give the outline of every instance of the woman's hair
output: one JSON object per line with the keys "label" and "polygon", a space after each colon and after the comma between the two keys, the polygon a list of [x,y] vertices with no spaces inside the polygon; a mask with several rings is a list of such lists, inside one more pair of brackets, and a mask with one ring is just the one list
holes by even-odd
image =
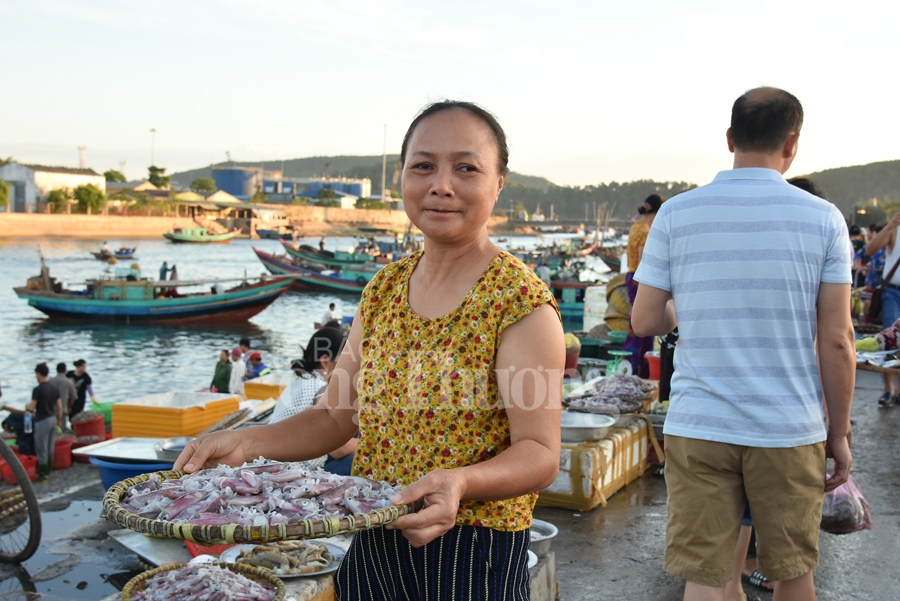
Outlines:
{"label": "woman's hair", "polygon": [[489,112],[476,104],[469,102],[444,99],[430,104],[421,110],[411,123],[404,137],[401,149],[401,163],[405,165],[409,141],[418,124],[424,119],[438,113],[450,110],[459,109],[467,111],[484,122],[491,130],[498,148],[498,164],[500,173],[504,175],[508,173],[509,152],[505,132],[495,117]]}
{"label": "woman's hair", "polygon": [[344,332],[334,328],[326,327],[316,331],[309,340],[304,350],[303,357],[292,361],[291,368],[298,375],[310,374],[316,369],[320,369],[322,358],[336,361],[340,354],[345,340]]}
{"label": "woman's hair", "polygon": [[664,200],[659,194],[653,194],[648,196],[638,209],[638,213],[642,215],[647,214],[654,214],[659,210]]}

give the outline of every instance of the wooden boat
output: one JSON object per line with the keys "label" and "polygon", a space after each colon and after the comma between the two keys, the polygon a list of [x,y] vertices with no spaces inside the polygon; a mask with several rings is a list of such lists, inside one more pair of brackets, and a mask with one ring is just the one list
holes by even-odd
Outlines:
{"label": "wooden boat", "polygon": [[163,236],[173,242],[180,243],[228,243],[240,233],[238,229],[226,233],[218,234],[211,234],[206,227],[198,227],[194,228],[174,228],[173,232],[163,234]]}
{"label": "wooden boat", "polygon": [[286,226],[282,225],[275,228],[267,229],[257,227],[255,231],[261,239],[277,239],[291,241],[296,237],[303,237],[303,232],[294,228],[294,226],[288,225]]}
{"label": "wooden boat", "polygon": [[[94,320],[136,322],[159,324],[245,321],[265,309],[287,290],[293,282],[291,278],[258,278],[256,282],[221,279],[188,281],[170,280],[162,281],[126,279],[120,276],[85,281],[85,290],[68,290],[49,276],[49,271],[43,263],[40,276],[29,279],[26,287],[13,288],[16,294],[38,310],[55,319],[85,321]],[[238,286],[216,292],[217,283],[237,281]],[[178,294],[176,288],[202,287],[203,292]]]}
{"label": "wooden boat", "polygon": [[283,257],[279,257],[254,248],[256,254],[265,267],[275,274],[293,275],[303,289],[312,290],[361,294],[366,285],[383,265],[371,262],[360,266],[343,268],[340,272],[317,271],[299,266]]}
{"label": "wooden boat", "polygon": [[337,251],[333,252],[325,250],[319,250],[307,245],[300,245],[297,249],[287,242],[282,241],[285,251],[291,256],[304,261],[319,263],[332,268],[338,269],[350,266],[358,266],[375,260],[376,258],[369,254],[363,253]]}
{"label": "wooden boat", "polygon": [[619,272],[621,268],[621,260],[619,256],[614,253],[607,251],[599,249],[595,250],[595,254],[600,257],[603,262],[609,267],[611,271]]}
{"label": "wooden boat", "polygon": [[102,260],[107,260],[110,258],[114,257],[119,260],[126,260],[135,259],[134,255],[137,249],[137,246],[130,248],[123,248],[113,251],[106,251],[102,250],[98,251],[91,251],[91,254],[96,258]]}

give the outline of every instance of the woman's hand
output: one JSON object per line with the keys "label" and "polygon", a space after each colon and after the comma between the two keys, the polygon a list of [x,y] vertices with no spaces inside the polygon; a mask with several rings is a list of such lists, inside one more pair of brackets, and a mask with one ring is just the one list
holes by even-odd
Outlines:
{"label": "woman's hand", "polygon": [[424,500],[425,506],[421,511],[401,517],[385,528],[400,530],[413,547],[420,547],[443,535],[455,526],[460,500],[465,492],[465,477],[459,469],[447,470],[440,469],[430,473],[403,489],[392,501],[396,505],[406,504],[420,499]]}
{"label": "woman's hand", "polygon": [[238,431],[226,430],[201,436],[189,442],[180,455],[174,465],[174,469],[192,473],[204,468],[211,468],[221,464],[236,466],[243,464],[248,460],[244,445],[243,437]]}

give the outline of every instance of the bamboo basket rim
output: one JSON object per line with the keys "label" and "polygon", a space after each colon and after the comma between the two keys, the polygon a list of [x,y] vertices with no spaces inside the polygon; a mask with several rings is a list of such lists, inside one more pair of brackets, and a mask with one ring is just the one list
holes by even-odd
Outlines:
{"label": "bamboo basket rim", "polygon": [[[219,562],[212,562],[201,565],[220,567],[242,575],[270,589],[274,589],[275,595],[272,601],[283,601],[286,595],[286,588],[282,580],[276,577],[273,571],[265,568],[243,564]],[[121,592],[123,601],[131,601],[131,595],[144,590],[147,580],[156,575],[164,572],[182,568],[191,565],[188,563],[168,563],[144,572],[136,576],[126,583]]]}
{"label": "bamboo basket rim", "polygon": [[146,481],[154,474],[164,480],[180,478],[185,473],[180,470],[164,470],[144,474],[122,480],[108,489],[103,498],[104,517],[122,527],[151,536],[185,540],[206,545],[223,544],[255,544],[288,540],[324,538],[376,528],[393,522],[403,516],[420,510],[424,504],[422,500],[403,505],[394,505],[363,514],[354,514],[347,516],[303,521],[271,526],[245,526],[236,524],[220,525],[201,525],[143,518],[123,508],[120,503],[128,488]]}

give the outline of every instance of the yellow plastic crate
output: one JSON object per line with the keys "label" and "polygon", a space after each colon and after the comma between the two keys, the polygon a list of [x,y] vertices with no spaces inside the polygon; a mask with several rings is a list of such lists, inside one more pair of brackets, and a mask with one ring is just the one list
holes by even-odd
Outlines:
{"label": "yellow plastic crate", "polygon": [[193,436],[227,416],[239,410],[239,399],[238,395],[202,392],[176,392],[155,395],[117,403],[112,407],[112,432],[114,437],[130,437],[166,438],[178,436]]}
{"label": "yellow plastic crate", "polygon": [[270,373],[244,382],[244,389],[245,399],[250,400],[265,400],[269,398],[278,399],[283,391],[295,376],[291,373]]}

